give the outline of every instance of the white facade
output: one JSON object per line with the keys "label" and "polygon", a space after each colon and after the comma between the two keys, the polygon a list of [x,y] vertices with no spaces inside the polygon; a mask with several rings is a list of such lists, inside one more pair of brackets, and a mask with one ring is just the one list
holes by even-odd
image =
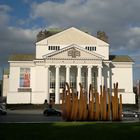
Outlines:
{"label": "white facade", "polygon": [[2,97],[7,97],[7,94],[9,90],[9,78],[8,74],[4,74],[3,77],[2,91]]}
{"label": "white facade", "polygon": [[[61,95],[63,87],[65,82],[68,82],[75,92],[79,90],[79,83],[82,83],[85,90],[88,90],[88,85],[93,84],[94,89],[99,90],[100,85],[104,85],[112,90],[113,90],[113,83],[119,82],[119,94],[122,94],[123,99],[123,103],[131,104],[135,104],[135,95],[133,92],[133,78],[132,74],[133,62],[128,56],[123,62],[123,59],[109,59],[109,44],[77,29],[73,27],[51,36],[36,43],[36,58],[30,61],[26,60],[9,60],[10,66],[9,91],[7,97],[7,103],[10,104],[23,103],[42,104],[46,98],[49,102],[52,98],[56,104],[61,103]],[[24,81],[24,73],[25,75],[26,81]],[[25,72],[29,73],[27,76]],[[29,77],[29,81],[27,80]]]}

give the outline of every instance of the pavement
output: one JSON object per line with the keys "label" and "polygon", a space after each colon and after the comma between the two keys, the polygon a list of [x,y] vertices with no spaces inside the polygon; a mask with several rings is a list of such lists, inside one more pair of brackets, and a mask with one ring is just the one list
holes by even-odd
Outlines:
{"label": "pavement", "polygon": [[[62,117],[55,116],[47,117],[43,115],[43,110],[41,109],[28,109],[30,110],[24,109],[20,110],[16,109],[18,110],[13,110],[7,109],[7,115],[0,116],[0,123],[48,123],[52,122],[50,123],[57,122],[64,122],[66,121],[62,119]],[[130,118],[126,117],[128,118],[123,118],[122,121],[97,121],[97,123],[133,123],[135,122],[140,123],[140,119],[138,118],[132,118],[132,117]]]}
{"label": "pavement", "polygon": [[10,114],[38,114],[42,115],[43,114],[43,110],[39,109],[35,109],[29,110],[25,109],[19,110],[13,110],[7,109],[7,113]]}
{"label": "pavement", "polygon": [[7,110],[7,115],[1,115],[0,118],[0,123],[44,123],[61,122],[63,121],[62,117],[55,116],[47,117],[43,115],[43,110]]}

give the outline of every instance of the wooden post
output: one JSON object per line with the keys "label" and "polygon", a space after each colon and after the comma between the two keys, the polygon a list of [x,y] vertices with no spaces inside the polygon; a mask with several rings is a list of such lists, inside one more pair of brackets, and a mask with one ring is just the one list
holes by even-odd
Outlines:
{"label": "wooden post", "polygon": [[[80,88],[80,96],[79,101],[77,94],[74,94],[73,89],[71,94],[70,92],[70,88],[68,84],[66,83],[65,87],[63,90],[62,106],[63,114],[63,118],[67,120],[68,121],[75,121],[77,120],[81,121],[92,120],[108,120],[112,119],[114,121],[123,119],[122,118],[122,96],[121,94],[118,99],[118,95],[118,83],[114,84],[114,96],[111,97],[108,89],[108,93],[105,89],[105,85],[104,87],[100,86],[100,96],[99,94],[96,90],[95,93],[92,88],[92,85],[90,85],[89,90],[89,105],[87,102],[87,94],[84,90],[83,92],[83,88],[81,84],[79,84]],[[112,97],[112,101],[111,99]]]}
{"label": "wooden post", "polygon": [[122,120],[122,95],[120,93],[120,100],[119,113],[119,119]]}

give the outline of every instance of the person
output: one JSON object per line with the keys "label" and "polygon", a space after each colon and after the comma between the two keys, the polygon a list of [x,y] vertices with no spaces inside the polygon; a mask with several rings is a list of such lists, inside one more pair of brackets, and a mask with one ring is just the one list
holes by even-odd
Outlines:
{"label": "person", "polygon": [[49,107],[49,105],[47,99],[45,99],[44,104],[45,109],[48,109]]}
{"label": "person", "polygon": [[26,72],[24,74],[24,87],[30,87],[30,75],[26,69]]}

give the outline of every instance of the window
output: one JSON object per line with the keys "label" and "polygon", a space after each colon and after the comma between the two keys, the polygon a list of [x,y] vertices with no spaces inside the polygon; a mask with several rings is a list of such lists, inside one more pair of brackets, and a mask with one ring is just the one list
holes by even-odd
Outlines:
{"label": "window", "polygon": [[20,87],[30,87],[30,68],[20,68]]}
{"label": "window", "polygon": [[65,82],[60,82],[60,88],[64,88],[65,86]]}
{"label": "window", "polygon": [[96,51],[96,47],[94,46],[86,46],[85,49],[91,51]]}
{"label": "window", "polygon": [[48,50],[60,50],[60,46],[48,46]]}
{"label": "window", "polygon": [[86,89],[87,79],[87,77],[86,72],[82,72],[82,74],[81,79],[83,88]]}
{"label": "window", "polygon": [[95,72],[93,72],[92,75],[92,84],[94,89],[97,89],[97,76]]}
{"label": "window", "polygon": [[55,88],[55,82],[50,82],[50,88]]}
{"label": "window", "polygon": [[65,84],[65,79],[66,75],[65,77],[65,72],[63,68],[60,70],[60,88],[64,88]]}
{"label": "window", "polygon": [[51,71],[50,74],[50,88],[55,88],[55,76],[53,71]]}
{"label": "window", "polygon": [[76,77],[75,73],[72,73],[70,76],[70,87],[74,89],[76,89]]}

